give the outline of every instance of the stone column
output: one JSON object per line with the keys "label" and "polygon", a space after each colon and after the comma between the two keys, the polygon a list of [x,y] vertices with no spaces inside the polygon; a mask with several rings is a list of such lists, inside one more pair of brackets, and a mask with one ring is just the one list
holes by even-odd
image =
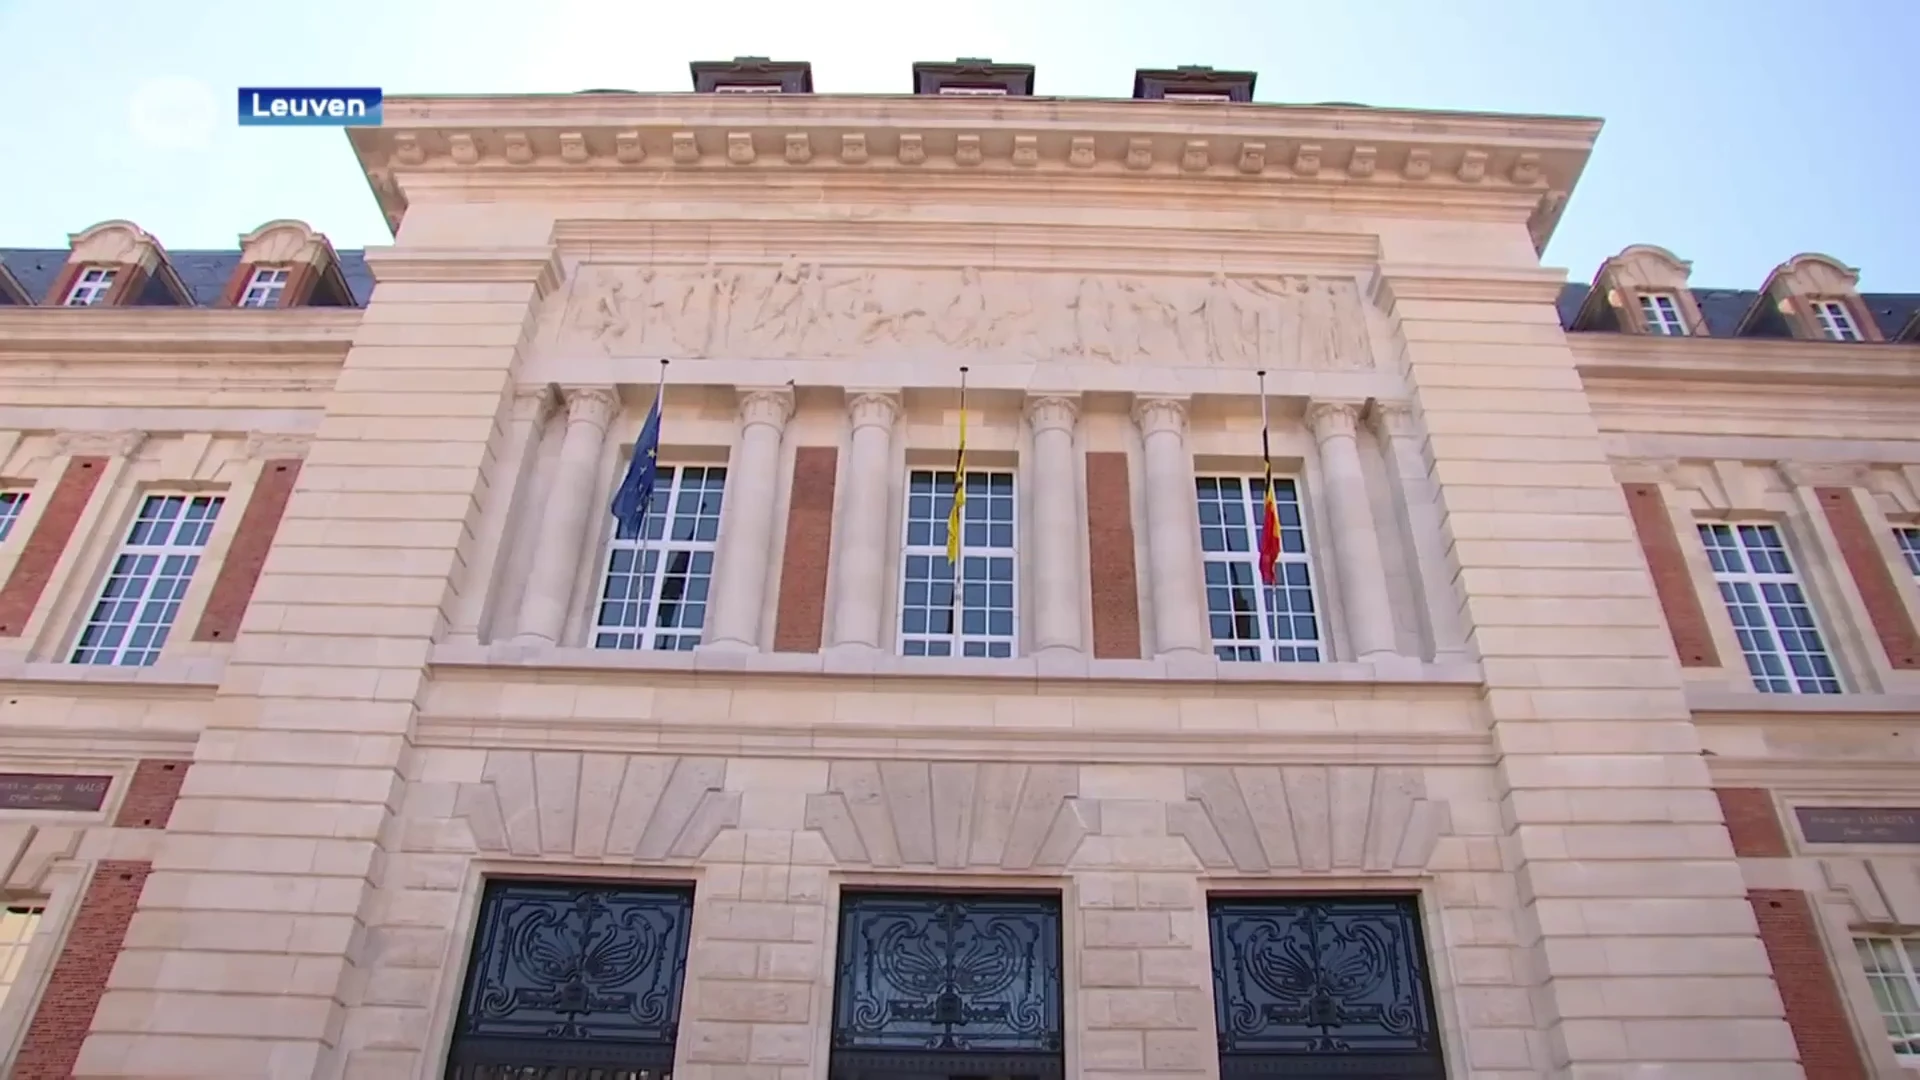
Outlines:
{"label": "stone column", "polygon": [[608,424],[618,403],[617,395],[611,388],[579,387],[564,390],[567,421],[560,453],[550,483],[550,493],[542,510],[540,527],[521,606],[517,644],[558,643],[566,622],[580,554],[582,531],[589,526]]}
{"label": "stone column", "polygon": [[852,429],[844,502],[833,545],[837,550],[832,609],[832,646],[880,650],[885,623],[883,605],[890,548],[896,546],[888,511],[895,482],[891,445],[893,429],[902,409],[898,394],[868,392],[855,395],[848,404]]}
{"label": "stone column", "polygon": [[1076,398],[1049,396],[1029,399],[1026,412],[1033,439],[1032,484],[1032,526],[1028,533],[1033,544],[1032,574],[1033,650],[1084,650],[1083,634],[1084,582],[1078,557],[1082,535],[1073,435],[1079,409]]}
{"label": "stone column", "polygon": [[1196,493],[1190,455],[1186,447],[1187,408],[1184,399],[1158,397],[1137,399],[1132,414],[1144,441],[1146,512],[1156,655],[1205,655],[1210,649],[1202,632],[1206,617],[1195,511]]}
{"label": "stone column", "polygon": [[722,522],[717,545],[705,648],[727,651],[758,651],[771,555],[783,431],[795,408],[791,388],[742,390],[739,400],[741,433],[738,451],[727,472]]}
{"label": "stone column", "polygon": [[1337,561],[1345,621],[1355,657],[1366,662],[1395,654],[1395,631],[1385,569],[1367,495],[1366,483],[1356,440],[1360,403],[1317,400],[1308,407],[1307,420],[1317,442],[1324,490],[1320,494],[1328,504],[1334,528],[1329,544]]}
{"label": "stone column", "polygon": [[1404,403],[1375,402],[1369,416],[1386,449],[1393,486],[1406,521],[1418,583],[1417,589],[1437,663],[1458,663],[1470,658],[1467,639],[1460,614],[1460,600],[1448,568],[1445,537],[1436,487],[1428,472],[1418,428],[1409,407]]}
{"label": "stone column", "polygon": [[506,539],[514,519],[515,496],[532,473],[538,456],[539,435],[555,404],[554,390],[549,384],[517,389],[506,436],[504,457],[490,464],[487,503],[483,510],[474,555],[449,618],[449,639],[473,643],[493,618],[501,602],[501,583],[508,550]]}

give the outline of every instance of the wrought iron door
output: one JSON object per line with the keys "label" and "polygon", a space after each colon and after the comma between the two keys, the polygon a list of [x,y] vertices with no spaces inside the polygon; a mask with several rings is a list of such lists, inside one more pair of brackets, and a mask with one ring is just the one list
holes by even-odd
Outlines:
{"label": "wrought iron door", "polygon": [[1062,1030],[1060,905],[1057,896],[893,893],[846,895],[841,908],[830,1071],[832,1080],[939,1080],[1054,1077],[1062,1074]]}
{"label": "wrought iron door", "polygon": [[446,1074],[447,1080],[668,1080],[672,1067],[692,905],[691,889],[578,882],[495,880],[486,885]]}
{"label": "wrought iron door", "polygon": [[1304,1080],[1373,1077],[1383,1080],[1443,1080],[1445,1075],[1417,907],[1411,897],[1214,898],[1208,906],[1222,1080],[1259,1076]]}

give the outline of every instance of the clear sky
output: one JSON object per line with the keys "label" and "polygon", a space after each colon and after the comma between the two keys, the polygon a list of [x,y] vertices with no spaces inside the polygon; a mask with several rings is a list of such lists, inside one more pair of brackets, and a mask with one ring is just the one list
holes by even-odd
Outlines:
{"label": "clear sky", "polygon": [[753,54],[812,61],[819,92],[905,92],[912,61],[974,56],[1035,64],[1040,94],[1126,97],[1135,68],[1198,64],[1258,71],[1257,99],[1600,116],[1607,127],[1546,258],[1584,282],[1605,257],[1634,242],[1657,243],[1694,262],[1694,285],[1757,288],[1770,268],[1799,251],[1822,251],[1860,268],[1867,291],[1920,291],[1920,0],[1085,0],[781,0],[0,0],[0,101],[0,246],[65,247],[66,236],[104,218],[131,218],[173,248],[234,247],[238,235],[274,217],[303,218],[346,248],[390,240],[341,130],[238,128],[232,91],[240,85],[381,86],[388,94],[688,89],[688,62]]}

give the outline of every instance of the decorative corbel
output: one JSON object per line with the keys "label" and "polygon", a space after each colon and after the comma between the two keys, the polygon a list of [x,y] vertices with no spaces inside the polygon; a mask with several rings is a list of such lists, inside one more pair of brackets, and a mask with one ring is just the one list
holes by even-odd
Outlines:
{"label": "decorative corbel", "polygon": [[1352,151],[1347,170],[1350,177],[1357,178],[1367,178],[1374,174],[1377,162],[1377,148],[1370,146],[1356,146]]}
{"label": "decorative corbel", "polygon": [[54,435],[54,452],[62,456],[99,456],[129,458],[136,454],[149,436],[145,430],[119,430],[115,431],[60,431]]}
{"label": "decorative corbel", "polygon": [[1203,139],[1187,140],[1183,148],[1181,163],[1182,171],[1201,172],[1209,168],[1211,164],[1209,141]]}
{"label": "decorative corbel", "polygon": [[1125,167],[1137,171],[1150,168],[1154,161],[1154,154],[1152,140],[1146,137],[1134,137],[1129,139],[1124,160]]}
{"label": "decorative corbel", "polygon": [[924,163],[926,159],[924,136],[916,133],[900,135],[897,153],[899,164],[916,166]]}
{"label": "decorative corbel", "polygon": [[957,136],[954,157],[956,165],[968,167],[980,165],[984,158],[980,135],[975,134],[963,134]]}
{"label": "decorative corbel", "polygon": [[866,135],[862,133],[846,133],[842,135],[840,157],[843,164],[858,165],[868,163],[869,153]]}
{"label": "decorative corbel", "polygon": [[569,164],[585,164],[589,159],[589,152],[584,134],[579,132],[562,132],[559,136],[560,155],[563,161]]}
{"label": "decorative corbel", "polygon": [[409,133],[400,133],[395,136],[393,143],[393,159],[402,165],[417,166],[424,163],[426,155],[416,135]]}
{"label": "decorative corbel", "polygon": [[615,134],[615,152],[616,160],[623,164],[635,164],[643,161],[646,156],[640,133],[636,131],[626,131]]}
{"label": "decorative corbel", "polygon": [[479,147],[473,136],[467,133],[456,133],[448,137],[451,158],[459,165],[473,165],[479,161]]}
{"label": "decorative corbel", "polygon": [[1485,151],[1469,150],[1464,155],[1456,175],[1462,183],[1479,183],[1485,178],[1488,162],[1488,155]]}
{"label": "decorative corbel", "polygon": [[1019,167],[1036,167],[1039,160],[1039,153],[1037,136],[1029,135],[1015,135],[1011,159],[1012,164]]}
{"label": "decorative corbel", "polygon": [[727,155],[729,162],[738,165],[752,164],[757,156],[751,133],[747,132],[731,132],[726,135]]}
{"label": "decorative corbel", "polygon": [[670,141],[672,159],[676,164],[685,165],[699,164],[700,152],[695,131],[676,131],[671,134]]}
{"label": "decorative corbel", "polygon": [[793,165],[803,165],[810,162],[813,155],[809,135],[804,132],[786,134],[784,144],[784,154],[786,162]]}
{"label": "decorative corbel", "polygon": [[1422,181],[1430,178],[1432,170],[1432,151],[1422,148],[1416,148],[1409,151],[1407,160],[1403,169],[1403,175],[1406,180]]}
{"label": "decorative corbel", "polygon": [[1510,172],[1510,179],[1513,184],[1524,186],[1531,186],[1541,181],[1542,172],[1541,158],[1538,153],[1529,152],[1520,154]]}
{"label": "decorative corbel", "polygon": [[1237,162],[1237,166],[1240,172],[1250,175],[1258,175],[1263,172],[1266,164],[1266,145],[1262,142],[1249,141],[1241,144]]}
{"label": "decorative corbel", "polygon": [[1068,163],[1070,167],[1086,169],[1094,166],[1096,159],[1094,138],[1086,136],[1077,136],[1070,140]]}
{"label": "decorative corbel", "polygon": [[1292,168],[1295,175],[1309,178],[1317,176],[1322,163],[1322,148],[1317,144],[1303,144],[1297,148]]}
{"label": "decorative corbel", "polygon": [[508,132],[503,137],[505,159],[511,164],[522,165],[531,163],[535,156],[530,138],[525,132]]}

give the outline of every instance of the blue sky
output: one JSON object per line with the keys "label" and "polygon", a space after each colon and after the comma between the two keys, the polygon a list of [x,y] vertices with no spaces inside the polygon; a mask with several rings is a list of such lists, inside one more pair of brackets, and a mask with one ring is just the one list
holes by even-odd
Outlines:
{"label": "blue sky", "polygon": [[1920,291],[1920,138],[1915,132],[1920,2],[1906,0],[1620,0],[1549,3],[1544,0],[969,0],[948,4],[903,4],[895,0],[599,0],[108,0],[0,0],[0,97],[13,103],[0,125],[0,155],[45,166],[7,165],[0,209],[0,246],[65,246],[65,236],[104,218],[128,217],[174,248],[233,247],[238,235],[273,217],[303,218],[346,248],[390,239],[340,130],[239,129],[231,92],[239,85],[379,85],[390,94],[688,88],[687,61],[750,54],[812,61],[818,91],[904,91],[911,61],[977,56],[1035,64],[1041,94],[1125,97],[1133,69],[1194,63],[1259,71],[1258,99],[1600,116],[1608,126],[1546,259],[1587,281],[1601,259],[1634,242],[1658,243],[1693,261],[1696,286],[1757,287],[1773,265],[1800,251],[1824,251],[1860,268],[1868,291]]}

